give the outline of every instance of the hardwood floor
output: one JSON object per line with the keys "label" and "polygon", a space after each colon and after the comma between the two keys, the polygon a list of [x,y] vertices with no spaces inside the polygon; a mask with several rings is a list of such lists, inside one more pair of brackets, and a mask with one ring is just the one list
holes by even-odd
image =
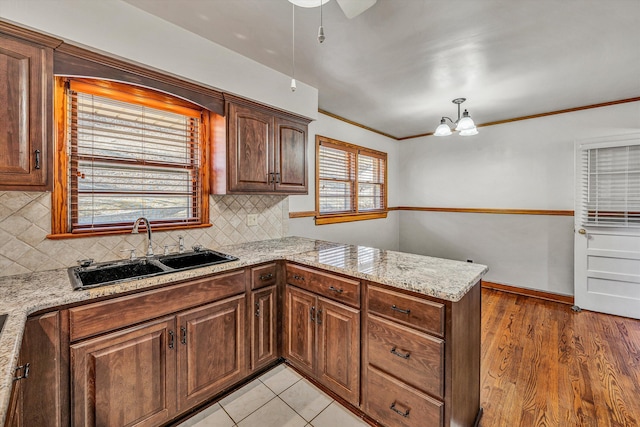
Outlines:
{"label": "hardwood floor", "polygon": [[575,313],[568,305],[486,289],[482,292],[482,350],[481,405],[485,409],[480,427],[580,426],[615,427],[640,426],[640,321],[586,311]]}

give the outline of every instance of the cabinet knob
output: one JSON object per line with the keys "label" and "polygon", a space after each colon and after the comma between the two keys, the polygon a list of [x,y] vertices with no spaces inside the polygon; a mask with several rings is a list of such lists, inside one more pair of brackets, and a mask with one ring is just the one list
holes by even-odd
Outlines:
{"label": "cabinet knob", "polygon": [[27,379],[29,377],[30,367],[30,363],[26,363],[23,365],[18,366],[15,368],[15,372],[17,373],[22,370],[22,374],[16,376],[12,379],[15,381],[23,379]]}
{"label": "cabinet knob", "polygon": [[582,235],[585,235],[586,234],[586,230],[582,228],[578,230],[578,233]]}
{"label": "cabinet knob", "polygon": [[392,310],[405,314],[410,314],[411,310],[409,309],[402,309],[396,306],[397,305],[392,305],[391,308]]}
{"label": "cabinet knob", "polygon": [[406,409],[405,411],[402,411],[396,408],[396,402],[395,402],[391,404],[390,409],[403,417],[407,418],[409,415],[410,409]]}
{"label": "cabinet knob", "polygon": [[169,329],[168,333],[169,337],[168,346],[169,349],[173,349],[174,347],[174,339],[175,339],[174,335],[175,335],[173,331]]}
{"label": "cabinet knob", "polygon": [[402,353],[397,351],[397,347],[394,346],[391,350],[390,352],[395,355],[401,358],[405,359],[409,359],[410,355],[410,353],[409,352],[405,353]]}

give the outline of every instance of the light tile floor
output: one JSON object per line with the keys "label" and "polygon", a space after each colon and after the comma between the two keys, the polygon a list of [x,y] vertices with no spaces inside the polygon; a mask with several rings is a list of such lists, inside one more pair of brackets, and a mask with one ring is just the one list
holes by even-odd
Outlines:
{"label": "light tile floor", "polygon": [[368,425],[299,375],[292,369],[283,364],[274,368],[240,389],[182,423],[177,427],[339,427],[363,427]]}

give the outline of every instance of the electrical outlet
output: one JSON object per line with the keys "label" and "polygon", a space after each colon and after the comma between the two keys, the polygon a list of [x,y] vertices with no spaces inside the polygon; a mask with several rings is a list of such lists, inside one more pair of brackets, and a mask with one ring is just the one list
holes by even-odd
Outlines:
{"label": "electrical outlet", "polygon": [[258,215],[256,214],[248,214],[247,217],[247,225],[250,226],[256,226],[258,225],[257,220]]}

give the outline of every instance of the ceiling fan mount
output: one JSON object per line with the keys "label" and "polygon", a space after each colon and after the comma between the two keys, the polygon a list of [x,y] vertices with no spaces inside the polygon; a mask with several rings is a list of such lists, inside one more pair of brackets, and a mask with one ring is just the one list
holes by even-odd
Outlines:
{"label": "ceiling fan mount", "polygon": [[[338,4],[347,18],[351,19],[359,15],[374,5],[377,0],[336,0]],[[287,0],[297,6],[308,8],[318,7],[325,4],[331,0]]]}

